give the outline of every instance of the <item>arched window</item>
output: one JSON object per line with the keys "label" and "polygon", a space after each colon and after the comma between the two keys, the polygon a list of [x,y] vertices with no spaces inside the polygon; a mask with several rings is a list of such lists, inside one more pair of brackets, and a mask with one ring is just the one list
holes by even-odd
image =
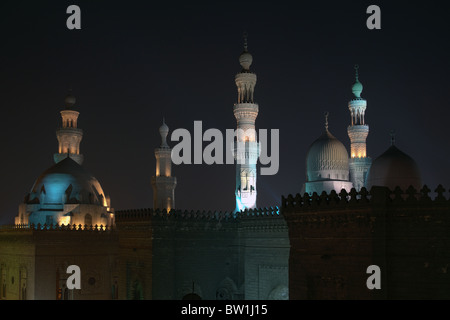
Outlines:
{"label": "arched window", "polygon": [[86,225],[89,227],[90,226],[92,226],[92,216],[90,214],[86,214],[85,216],[84,223]]}

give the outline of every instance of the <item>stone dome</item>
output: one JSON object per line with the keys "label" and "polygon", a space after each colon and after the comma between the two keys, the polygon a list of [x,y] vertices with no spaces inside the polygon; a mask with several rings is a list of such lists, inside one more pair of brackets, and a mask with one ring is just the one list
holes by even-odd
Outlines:
{"label": "stone dome", "polygon": [[421,176],[420,171],[415,161],[408,155],[403,152],[393,145],[389,149],[373,162],[367,178],[367,187],[369,190],[374,186],[387,187],[393,191],[398,185],[404,192],[412,185],[418,192],[422,187]]}
{"label": "stone dome", "polygon": [[326,130],[323,135],[312,144],[308,150],[306,162],[307,170],[307,181],[340,180],[345,181],[349,181],[349,158],[347,150],[344,145],[327,130]]}
{"label": "stone dome", "polygon": [[36,203],[37,199],[41,205],[46,204],[63,204],[67,203],[80,204],[93,204],[101,206],[106,206],[106,199],[102,188],[98,180],[90,174],[80,165],[69,157],[68,157],[43,172],[36,181],[33,186],[27,203]]}

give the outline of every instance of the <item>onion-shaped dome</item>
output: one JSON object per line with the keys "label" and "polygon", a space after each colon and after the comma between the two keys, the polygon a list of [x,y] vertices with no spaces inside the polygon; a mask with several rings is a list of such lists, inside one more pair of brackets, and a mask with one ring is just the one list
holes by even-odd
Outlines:
{"label": "onion-shaped dome", "polygon": [[243,69],[248,71],[253,61],[253,57],[252,56],[249,52],[245,51],[240,55],[239,60],[239,62]]}
{"label": "onion-shaped dome", "polygon": [[374,186],[387,187],[391,190],[395,190],[396,187],[400,187],[405,192],[411,185],[417,190],[422,189],[421,175],[417,163],[411,157],[400,150],[393,144],[387,151],[374,161],[369,172],[367,180],[367,187],[369,190]]}

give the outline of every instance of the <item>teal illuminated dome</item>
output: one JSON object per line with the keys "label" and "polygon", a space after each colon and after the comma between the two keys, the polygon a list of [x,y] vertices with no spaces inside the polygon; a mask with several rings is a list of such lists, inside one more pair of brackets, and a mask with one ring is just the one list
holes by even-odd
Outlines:
{"label": "teal illuminated dome", "polygon": [[398,186],[405,192],[411,185],[418,191],[422,188],[421,177],[419,169],[415,161],[411,157],[400,150],[393,144],[387,151],[374,161],[369,172],[367,180],[367,188],[370,190],[373,186],[388,187],[392,192]]}
{"label": "teal illuminated dome", "polygon": [[307,172],[307,181],[312,182],[312,181],[335,180],[348,180],[349,172],[349,159],[347,150],[344,145],[327,130],[326,130],[323,135],[312,144],[308,150],[306,162]]}
{"label": "teal illuminated dome", "polygon": [[354,85],[353,84],[352,91],[356,98],[361,98],[361,94],[363,90],[363,86],[358,79]]}
{"label": "teal illuminated dome", "polygon": [[106,199],[102,188],[97,179],[90,174],[80,165],[69,157],[54,165],[42,173],[35,183],[26,202],[30,204],[37,203],[49,205],[74,204],[92,204],[102,206],[106,206]]}

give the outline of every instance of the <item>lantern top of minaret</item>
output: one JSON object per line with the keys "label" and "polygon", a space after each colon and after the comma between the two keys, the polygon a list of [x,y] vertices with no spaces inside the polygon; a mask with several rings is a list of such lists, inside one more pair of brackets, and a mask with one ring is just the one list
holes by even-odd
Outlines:
{"label": "lantern top of minaret", "polygon": [[252,55],[248,52],[248,44],[247,39],[248,35],[245,31],[244,34],[244,50],[242,54],[240,55],[239,60],[241,67],[242,65],[243,70],[248,72],[251,65],[253,61]]}
{"label": "lantern top of minaret", "polygon": [[169,146],[167,143],[167,136],[169,131],[169,127],[166,125],[165,120],[163,117],[163,124],[160,126],[159,131],[159,132],[161,136],[161,148],[168,148]]}
{"label": "lantern top of minaret", "polygon": [[359,78],[359,66],[357,65],[355,65],[355,83],[352,88],[352,91],[355,97],[357,98],[361,98],[361,94],[363,90],[363,85],[360,83]]}

